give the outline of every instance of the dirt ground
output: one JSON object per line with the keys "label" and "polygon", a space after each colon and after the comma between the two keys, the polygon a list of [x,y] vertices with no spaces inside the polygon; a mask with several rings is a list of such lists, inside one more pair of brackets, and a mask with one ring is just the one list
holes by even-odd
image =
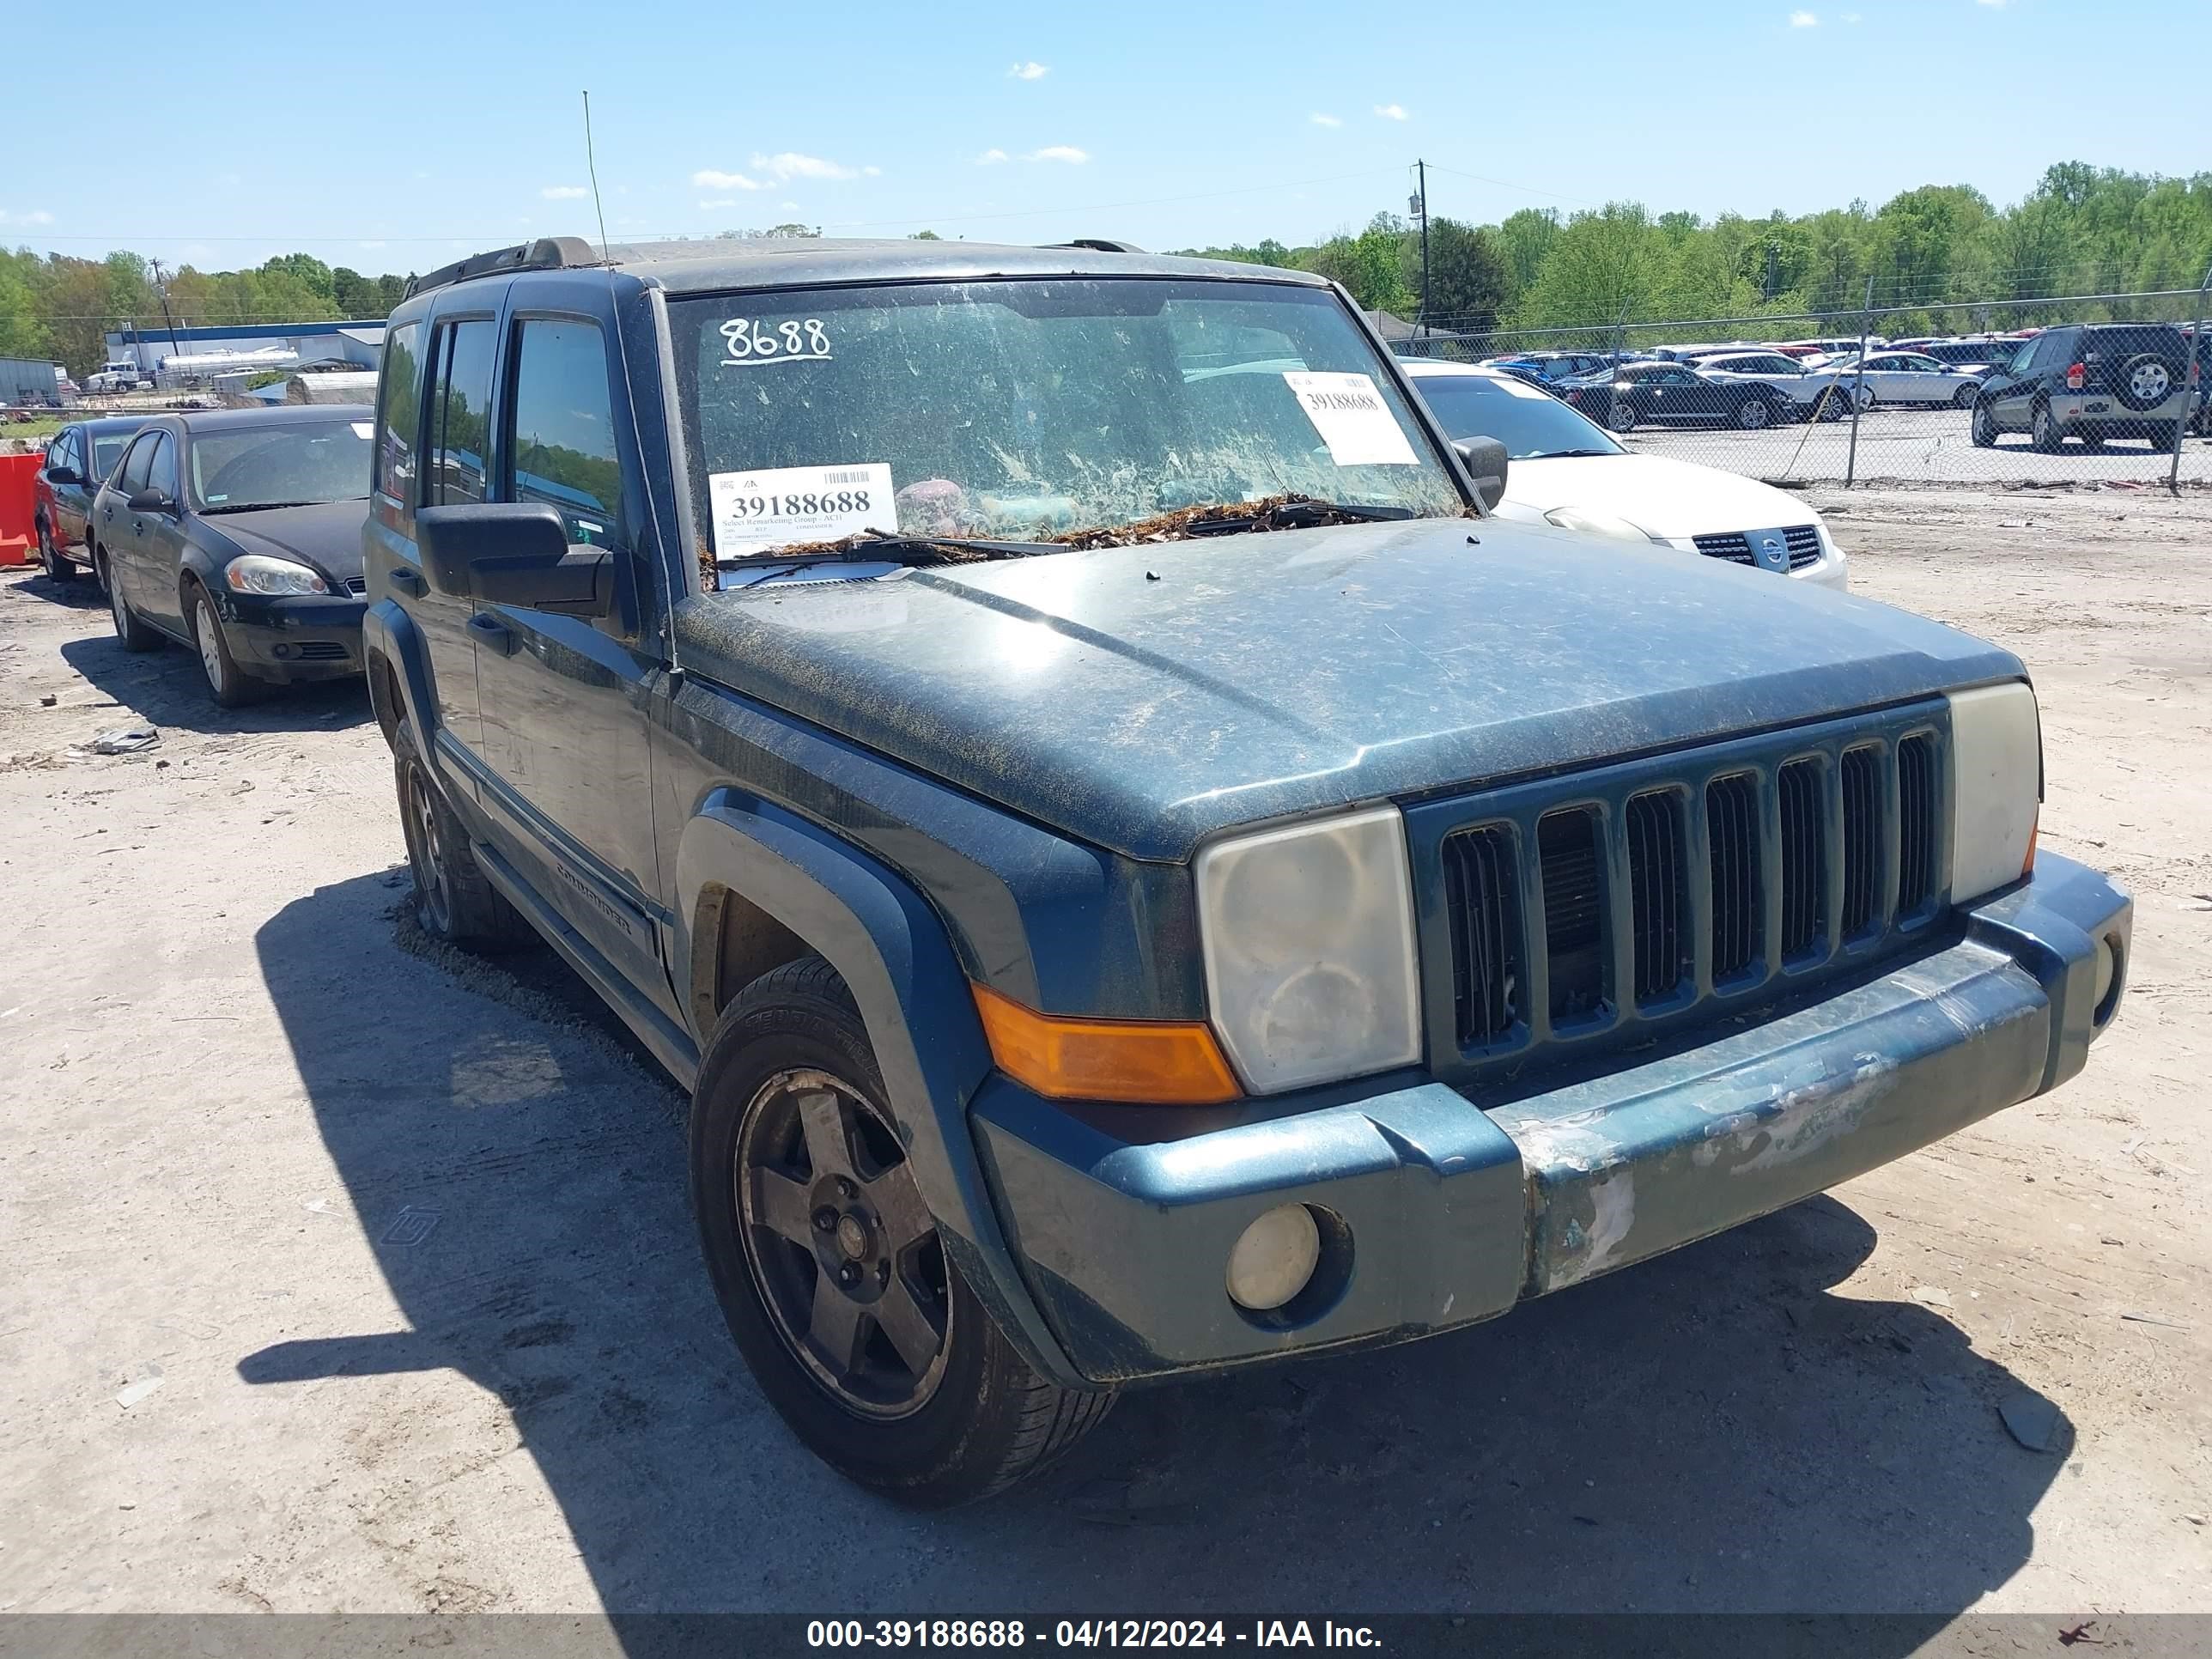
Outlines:
{"label": "dirt ground", "polygon": [[[387,757],[357,688],[329,687],[228,715],[212,709],[184,652],[125,656],[91,586],[0,576],[0,1611],[745,1609],[818,1613],[1638,1609],[1900,1611],[1936,1633],[1960,1611],[2212,1612],[2212,1264],[2203,1102],[2212,1031],[2212,501],[2142,495],[1861,494],[1823,498],[1862,592],[1951,621],[2014,647],[2035,670],[2046,723],[2045,844],[2114,870],[2137,900],[2131,996],[2081,1079],[1826,1198],[1430,1344],[1132,1396],[1066,1467],[1003,1501],[934,1518],[904,1515],[841,1483],[793,1445],[740,1367],[708,1291],[685,1204],[679,1098],[549,957],[488,969],[432,949],[398,912],[405,882]],[[2045,1401],[2063,1413],[2046,1451],[2016,1443],[1999,1410]],[[137,718],[161,730],[154,750],[106,758],[73,747]]]}

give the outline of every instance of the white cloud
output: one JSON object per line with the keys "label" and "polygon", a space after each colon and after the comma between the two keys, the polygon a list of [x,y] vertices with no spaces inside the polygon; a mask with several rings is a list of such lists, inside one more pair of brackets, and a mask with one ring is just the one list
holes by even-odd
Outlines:
{"label": "white cloud", "polygon": [[731,190],[757,191],[766,186],[743,174],[702,168],[691,175],[691,184],[696,188],[721,191]]}
{"label": "white cloud", "polygon": [[0,209],[0,224],[9,224],[44,226],[53,222],[53,216],[49,210],[39,210],[12,213]]}
{"label": "white cloud", "polygon": [[1339,128],[1343,125],[1340,118],[1332,114],[1316,112],[1309,117],[1310,124],[1327,128]]}
{"label": "white cloud", "polygon": [[1862,21],[1862,15],[1856,12],[1848,12],[1842,15],[1842,21],[1848,26],[1857,26]]}
{"label": "white cloud", "polygon": [[882,169],[877,166],[871,165],[862,167],[861,172],[863,176],[872,178],[882,176]]}
{"label": "white cloud", "polygon": [[993,148],[986,150],[975,158],[975,164],[980,166],[995,165],[1006,162],[1010,159],[1007,152],[1001,149]]}
{"label": "white cloud", "polygon": [[843,181],[860,176],[860,170],[822,158],[791,152],[782,152],[769,155],[756,153],[750,160],[753,168],[768,173],[780,184],[798,178]]}
{"label": "white cloud", "polygon": [[550,185],[542,188],[539,193],[544,200],[568,200],[586,198],[590,193],[588,187],[581,185]]}
{"label": "white cloud", "polygon": [[387,246],[383,240],[365,240],[359,242],[357,246],[365,250],[373,250],[380,249]]}
{"label": "white cloud", "polygon": [[1007,72],[1008,77],[1027,82],[1033,82],[1042,78],[1051,71],[1048,66],[1032,60],[1013,64]]}
{"label": "white cloud", "polygon": [[2002,9],[2010,4],[2010,0],[1978,0],[1978,3],[1993,9]]}
{"label": "white cloud", "polygon": [[700,199],[697,206],[703,210],[711,210],[736,208],[741,204],[736,198],[725,198]]}
{"label": "white cloud", "polygon": [[1797,10],[1790,13],[1789,19],[1790,26],[1794,28],[1811,28],[1818,26],[1819,19],[1814,13],[1806,10]]}
{"label": "white cloud", "polygon": [[1079,148],[1065,145],[1054,145],[1042,148],[1024,156],[1024,161],[1034,162],[1054,162],[1078,165],[1086,163],[1091,158],[1087,152]]}
{"label": "white cloud", "polygon": [[1374,107],[1374,113],[1382,118],[1401,122],[1409,119],[1408,113],[1401,105],[1392,103],[1386,105],[1378,105]]}
{"label": "white cloud", "polygon": [[799,210],[800,205],[798,202],[786,200],[779,204],[781,210],[796,211]]}

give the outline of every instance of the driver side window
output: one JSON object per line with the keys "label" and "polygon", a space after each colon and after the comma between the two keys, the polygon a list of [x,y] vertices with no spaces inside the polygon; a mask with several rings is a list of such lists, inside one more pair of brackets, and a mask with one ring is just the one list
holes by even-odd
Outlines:
{"label": "driver side window", "polygon": [[126,454],[113,479],[113,487],[127,497],[144,487],[153,451],[158,434],[149,434],[138,439]]}
{"label": "driver side window", "polygon": [[178,500],[179,493],[175,446],[170,435],[165,433],[157,435],[147,472],[146,487],[158,491],[173,501]]}

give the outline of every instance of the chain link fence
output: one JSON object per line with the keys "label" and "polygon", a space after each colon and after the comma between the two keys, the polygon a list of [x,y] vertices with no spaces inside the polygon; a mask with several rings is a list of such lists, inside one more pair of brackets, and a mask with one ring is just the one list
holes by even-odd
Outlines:
{"label": "chain link fence", "polygon": [[1487,364],[1543,386],[1611,431],[1626,447],[1784,483],[1970,484],[2212,483],[2212,331],[2205,324],[2205,289],[1911,306],[1850,313],[1629,322],[1624,319],[1570,328],[1474,329],[1440,318],[1391,343],[1401,355]]}

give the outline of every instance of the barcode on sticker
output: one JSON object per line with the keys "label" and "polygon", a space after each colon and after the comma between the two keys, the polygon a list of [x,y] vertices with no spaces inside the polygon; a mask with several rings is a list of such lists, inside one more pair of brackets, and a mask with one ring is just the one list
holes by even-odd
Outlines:
{"label": "barcode on sticker", "polygon": [[866,484],[870,480],[869,471],[864,470],[825,472],[821,482],[825,488],[841,485]]}

